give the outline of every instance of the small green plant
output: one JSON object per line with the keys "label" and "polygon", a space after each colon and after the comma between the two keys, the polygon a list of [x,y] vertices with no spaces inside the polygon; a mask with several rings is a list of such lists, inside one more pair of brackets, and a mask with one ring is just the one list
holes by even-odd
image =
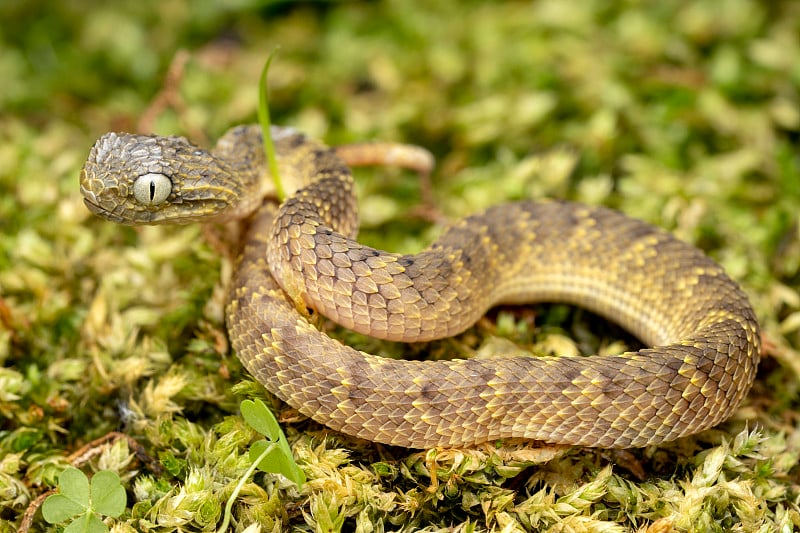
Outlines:
{"label": "small green plant", "polygon": [[216,530],[220,533],[227,531],[230,521],[233,504],[242,488],[256,469],[271,473],[281,474],[301,488],[306,480],[305,474],[298,466],[294,460],[289,444],[274,415],[261,400],[245,400],[240,405],[240,409],[247,424],[267,438],[255,442],[250,448],[249,454],[252,464],[240,479],[226,503],[222,525]]}
{"label": "small green plant", "polygon": [[249,453],[251,459],[260,470],[271,473],[280,473],[300,487],[305,483],[305,475],[295,462],[287,440],[274,415],[261,400],[244,400],[240,406],[242,415],[248,425],[266,437],[252,444]]}
{"label": "small green plant", "polygon": [[107,525],[101,520],[100,516],[118,517],[124,512],[127,500],[125,489],[121,484],[119,476],[114,472],[106,470],[98,472],[91,478],[91,483],[82,471],[73,467],[69,467],[60,474],[58,481],[58,493],[46,498],[42,507],[43,518],[49,523],[53,524],[71,520],[63,533],[104,533],[108,531]]}

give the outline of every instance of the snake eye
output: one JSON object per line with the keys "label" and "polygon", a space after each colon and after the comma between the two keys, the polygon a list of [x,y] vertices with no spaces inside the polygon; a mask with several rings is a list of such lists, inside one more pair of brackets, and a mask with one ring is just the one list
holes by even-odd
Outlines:
{"label": "snake eye", "polygon": [[135,199],[141,204],[149,206],[154,206],[163,203],[170,194],[172,186],[171,180],[163,174],[153,173],[148,173],[137,178],[133,185],[133,191]]}

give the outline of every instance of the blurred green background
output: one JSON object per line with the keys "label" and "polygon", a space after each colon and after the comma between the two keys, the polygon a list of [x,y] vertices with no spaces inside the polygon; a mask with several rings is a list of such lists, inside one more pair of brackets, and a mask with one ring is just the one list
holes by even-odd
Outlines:
{"label": "blurred green background", "polygon": [[[235,512],[237,531],[256,521],[266,530],[549,530],[789,530],[800,527],[798,510],[800,286],[800,2],[735,0],[466,2],[447,1],[299,2],[197,1],[47,2],[5,0],[0,8],[0,405],[0,531],[15,531],[32,499],[54,485],[68,454],[112,429],[132,435],[165,470],[157,474],[120,441],[90,465],[119,471],[128,490],[128,508],[117,530],[213,531],[230,488],[247,467],[247,445],[254,436],[236,417],[238,400],[260,394],[282,413],[299,462],[311,480],[301,493],[264,474],[255,478]],[[208,146],[231,125],[255,121],[259,72],[269,52],[281,47],[269,76],[273,120],[335,144],[376,139],[420,144],[434,152],[439,163],[432,179],[434,219],[455,218],[501,201],[552,196],[611,206],[668,229],[716,258],[748,292],[761,319],[767,348],[757,383],[739,414],[717,431],[619,458],[597,450],[574,450],[563,458],[535,468],[526,456],[444,455],[439,470],[430,455],[377,447],[331,434],[295,417],[248,378],[225,343],[219,275],[230,267],[202,242],[198,227],[126,229],[95,219],[82,205],[76,179],[93,140],[110,129],[181,135]],[[358,170],[366,242],[395,251],[420,250],[441,228],[419,213],[424,194],[416,177],[398,171]],[[574,313],[555,332],[526,331],[525,319],[511,313],[457,341],[468,354],[507,332],[511,342],[546,349],[563,341],[591,351],[608,343],[603,333],[584,334],[591,319]],[[395,354],[410,350],[344,335],[362,347]],[[543,308],[535,323],[558,323],[565,311]],[[745,424],[762,432],[741,436]]]}

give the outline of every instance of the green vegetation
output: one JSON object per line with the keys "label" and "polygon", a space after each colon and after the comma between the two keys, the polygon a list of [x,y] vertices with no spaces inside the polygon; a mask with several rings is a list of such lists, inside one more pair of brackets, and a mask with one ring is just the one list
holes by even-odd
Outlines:
{"label": "green vegetation", "polygon": [[[282,474],[301,488],[306,480],[304,473],[298,467],[293,458],[290,446],[277,421],[272,413],[261,400],[252,401],[246,400],[241,403],[241,415],[251,427],[268,438],[253,442],[250,451],[250,458],[262,471]],[[262,460],[256,460],[263,456]]]}
{"label": "green vegetation", "polygon": [[[601,1],[464,2],[435,1],[275,3],[149,0],[128,3],[13,1],[0,4],[0,56],[0,463],[0,533],[28,527],[60,532],[62,525],[47,525],[37,498],[54,489],[78,503],[72,516],[102,518],[111,531],[215,531],[230,517],[229,530],[296,531],[791,531],[800,528],[800,208],[800,4],[792,0]],[[512,199],[554,197],[607,205],[666,228],[716,258],[750,295],[763,327],[765,351],[755,387],[733,418],[717,428],[678,442],[621,453],[591,449],[539,449],[526,442],[472,449],[415,451],[377,446],[328,431],[278,401],[245,373],[226,341],[223,310],[231,263],[203,241],[198,226],[125,228],[102,221],[85,210],[78,189],[78,173],[93,141],[109,129],[181,134],[208,146],[230,126],[256,121],[259,74],[268,53],[279,45],[282,53],[270,68],[270,106],[274,124],[290,125],[335,145],[376,139],[420,144],[438,156],[430,192],[408,172],[386,169],[357,169],[364,242],[395,251],[419,250],[442,229],[438,222]],[[375,341],[322,324],[346,343],[390,357],[482,356],[497,351],[614,352],[635,341],[586,313],[556,305],[524,309],[500,309],[456,339],[410,346]],[[290,451],[306,482],[254,468],[253,449],[262,436],[244,421],[238,405],[252,398],[275,412],[286,436],[274,450]],[[103,470],[117,474],[128,500],[118,516],[62,483],[71,464],[95,480]],[[131,437],[94,441],[115,430]]]}
{"label": "green vegetation", "polygon": [[60,474],[58,484],[59,493],[47,497],[42,506],[42,513],[45,520],[51,524],[70,520],[70,524],[64,529],[65,533],[102,533],[108,531],[107,525],[101,521],[97,514],[112,517],[118,517],[124,512],[126,505],[126,494],[119,477],[115,472],[104,470],[98,472],[91,478],[91,484],[83,472],[73,467],[69,467]]}
{"label": "green vegetation", "polygon": [[[261,75],[259,79],[258,122],[261,126],[262,131],[270,131],[271,122],[268,101],[268,93],[267,76],[270,64],[278,51],[273,51],[270,55],[262,68]],[[269,172],[273,179],[276,197],[280,201],[286,198],[282,183],[280,178],[278,164],[271,135],[263,135],[263,143],[265,156],[268,163]]]}
{"label": "green vegetation", "polygon": [[222,533],[227,531],[231,516],[231,510],[234,502],[245,482],[249,480],[256,468],[266,472],[281,474],[301,488],[306,480],[305,475],[295,462],[289,444],[276,419],[272,413],[261,400],[244,400],[240,406],[242,415],[246,422],[254,429],[268,438],[252,443],[249,455],[252,463],[240,480],[227,502],[223,522],[218,531]]}

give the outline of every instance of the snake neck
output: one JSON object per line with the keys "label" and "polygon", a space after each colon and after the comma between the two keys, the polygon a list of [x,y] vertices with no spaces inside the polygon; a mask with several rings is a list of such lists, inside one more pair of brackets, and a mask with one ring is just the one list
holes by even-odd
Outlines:
{"label": "snake neck", "polygon": [[[354,183],[350,170],[334,151],[325,145],[289,127],[272,126],[270,130],[278,162],[279,179],[288,199],[280,213],[301,212],[304,219],[314,224],[330,228],[349,236],[354,236],[358,228],[357,209]],[[265,197],[275,197],[274,178],[270,176],[263,148],[262,131],[260,125],[247,125],[233,128],[220,138],[213,152],[213,156],[225,162],[229,170],[225,175],[232,176],[241,192],[236,203],[219,216],[225,220],[243,218],[252,214],[260,205]],[[329,201],[319,201],[324,197]]]}

